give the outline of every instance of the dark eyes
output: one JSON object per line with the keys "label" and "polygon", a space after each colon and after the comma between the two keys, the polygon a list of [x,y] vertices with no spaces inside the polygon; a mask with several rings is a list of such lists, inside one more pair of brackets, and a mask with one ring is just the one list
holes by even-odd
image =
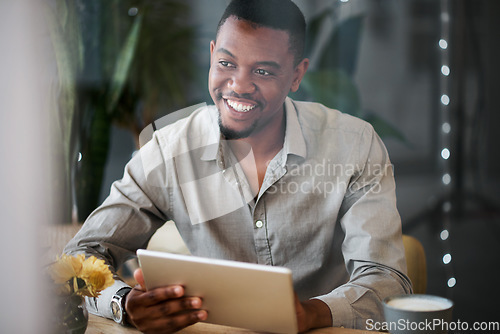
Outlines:
{"label": "dark eyes", "polygon": [[[256,69],[254,72],[259,75],[262,76],[268,76],[272,75],[272,73],[266,70],[262,69]],[[218,63],[223,67],[231,68],[236,66],[235,65],[227,61],[222,60]]]}
{"label": "dark eyes", "polygon": [[272,74],[272,73],[269,72],[269,71],[262,69],[258,69],[254,72],[256,73],[263,76],[268,76]]}
{"label": "dark eyes", "polygon": [[219,64],[224,67],[228,67],[233,65],[227,61],[219,61]]}

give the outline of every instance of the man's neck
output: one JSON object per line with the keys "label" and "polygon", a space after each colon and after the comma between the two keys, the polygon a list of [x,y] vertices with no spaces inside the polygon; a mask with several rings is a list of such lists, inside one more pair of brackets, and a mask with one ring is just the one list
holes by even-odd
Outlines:
{"label": "man's neck", "polygon": [[[254,196],[258,194],[262,185],[269,163],[278,153],[283,148],[285,135],[285,122],[286,118],[283,112],[282,120],[278,123],[279,127],[271,128],[264,133],[259,133],[242,139],[229,141],[230,147],[243,169]],[[254,160],[249,162],[248,159],[244,159],[248,153],[249,146],[251,147]]]}
{"label": "man's neck", "polygon": [[251,147],[256,163],[273,159],[279,151],[283,148],[286,126],[285,127],[286,119],[284,112],[280,123],[279,121],[276,126],[270,128],[266,128],[266,131],[262,131],[251,135],[248,137],[236,140],[229,141],[230,146],[235,155],[240,159],[239,152],[244,154],[248,153],[248,147]]}

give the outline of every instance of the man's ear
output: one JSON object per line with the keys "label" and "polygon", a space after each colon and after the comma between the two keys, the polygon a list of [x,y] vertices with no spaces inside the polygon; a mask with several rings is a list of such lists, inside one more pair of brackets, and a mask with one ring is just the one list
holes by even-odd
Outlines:
{"label": "man's ear", "polygon": [[300,85],[301,81],[307,70],[309,65],[309,60],[308,58],[304,58],[295,68],[293,81],[290,90],[292,92],[296,92],[298,89]]}
{"label": "man's ear", "polygon": [[212,61],[213,53],[215,49],[215,40],[212,40],[210,43],[210,64]]}

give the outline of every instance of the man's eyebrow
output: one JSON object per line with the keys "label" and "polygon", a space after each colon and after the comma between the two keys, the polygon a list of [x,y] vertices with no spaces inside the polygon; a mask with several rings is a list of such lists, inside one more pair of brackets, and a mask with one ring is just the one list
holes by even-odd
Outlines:
{"label": "man's eyebrow", "polygon": [[226,54],[234,58],[236,58],[230,51],[226,49],[221,47],[222,48],[217,49],[217,52],[221,52]]}
{"label": "man's eyebrow", "polygon": [[277,70],[281,69],[281,65],[276,62],[272,61],[261,61],[256,63],[258,64],[258,65],[271,67],[277,69]]}

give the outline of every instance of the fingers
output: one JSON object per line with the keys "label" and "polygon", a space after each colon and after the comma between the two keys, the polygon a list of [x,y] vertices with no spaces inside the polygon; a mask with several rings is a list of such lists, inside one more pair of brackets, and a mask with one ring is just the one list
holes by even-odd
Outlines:
{"label": "fingers", "polygon": [[134,271],[134,278],[142,288],[144,290],[146,290],[145,283],[142,270],[143,269],[139,268]]}
{"label": "fingers", "polygon": [[149,316],[154,319],[159,318],[163,318],[180,313],[193,310],[197,310],[201,308],[202,302],[200,298],[196,297],[191,297],[187,298],[176,299],[165,301],[155,305],[149,308]]}
{"label": "fingers", "polygon": [[145,291],[139,286],[136,287],[127,295],[125,307],[128,314],[130,322],[143,332],[152,333],[168,333],[179,330],[200,321],[207,320],[207,311],[201,310],[202,304],[202,300],[198,297],[184,297],[185,291],[183,287],[178,285],[164,287]]}
{"label": "fingers", "polygon": [[299,332],[301,333],[308,329],[306,316],[306,312],[296,293],[295,292],[294,297],[294,298],[296,313],[298,328]]}
{"label": "fingers", "polygon": [[135,302],[144,307],[147,307],[155,305],[168,300],[174,299],[178,299],[184,296],[184,287],[177,285],[153,289],[149,291],[146,291],[138,295],[134,298],[134,302]]}

